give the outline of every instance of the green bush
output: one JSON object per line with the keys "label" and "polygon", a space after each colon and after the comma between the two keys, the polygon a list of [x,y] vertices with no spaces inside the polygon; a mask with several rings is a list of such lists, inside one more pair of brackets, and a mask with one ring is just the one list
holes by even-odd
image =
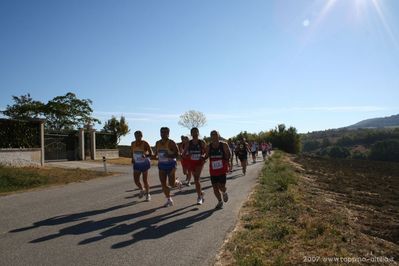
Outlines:
{"label": "green bush", "polygon": [[384,141],[380,141],[373,145],[370,152],[369,159],[373,160],[388,161],[399,162],[399,141],[397,140],[388,140]]}
{"label": "green bush", "polygon": [[329,148],[327,153],[329,157],[336,158],[346,158],[350,156],[350,153],[348,149],[344,147],[337,146],[333,146]]}

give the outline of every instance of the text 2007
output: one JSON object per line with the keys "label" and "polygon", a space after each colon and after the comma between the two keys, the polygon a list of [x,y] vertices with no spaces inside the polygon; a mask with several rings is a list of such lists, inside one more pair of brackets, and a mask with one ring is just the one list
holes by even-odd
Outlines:
{"label": "text 2007", "polygon": [[315,263],[319,262],[320,258],[319,256],[304,256],[303,258],[303,262],[306,263]]}

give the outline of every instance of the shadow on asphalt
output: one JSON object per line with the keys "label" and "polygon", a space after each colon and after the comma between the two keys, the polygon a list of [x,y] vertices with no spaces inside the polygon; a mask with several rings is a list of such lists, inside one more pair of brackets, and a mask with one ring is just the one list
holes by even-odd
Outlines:
{"label": "shadow on asphalt", "polygon": [[[127,223],[134,219],[151,214],[164,207],[157,207],[135,213],[112,217],[97,221],[86,221],[70,226],[63,228],[57,233],[41,237],[30,241],[29,243],[38,243],[58,238],[69,235],[81,235],[98,231],[103,230],[98,236],[92,237],[79,242],[79,245],[84,245],[100,241],[109,237],[121,235],[132,234],[132,239],[114,244],[111,248],[116,249],[123,248],[142,240],[163,238],[166,235],[188,228],[194,224],[211,216],[217,210],[210,210],[199,212],[195,203],[178,209],[173,209],[169,212],[132,223]],[[88,217],[105,213],[135,205],[141,202],[134,201],[129,203],[119,205],[108,208],[52,217],[41,221],[36,222],[31,226],[12,230],[10,233],[17,233],[45,226],[51,226],[77,222],[88,218]],[[177,194],[195,194],[195,187],[193,186],[188,189],[185,186],[182,191],[173,191]],[[161,224],[164,221],[190,213],[195,212],[193,215]],[[228,175],[227,179],[234,179],[243,175],[239,172],[234,175]],[[150,188],[159,188],[150,194],[162,193],[159,184]],[[201,183],[210,182],[210,177],[201,177]],[[204,190],[213,187],[209,184],[203,187]],[[124,191],[127,193],[138,191],[137,189]],[[129,198],[138,196],[138,192],[135,195]],[[232,171],[235,172],[239,170],[237,168]]]}
{"label": "shadow on asphalt", "polygon": [[32,226],[16,229],[9,231],[9,233],[14,233],[21,232],[37,228],[44,226],[52,226],[79,221],[91,216],[97,215],[113,211],[123,208],[135,205],[135,204],[140,203],[135,201],[136,202],[132,202],[115,206],[108,208],[97,210],[95,210],[84,212],[72,214],[64,215],[57,216],[50,218],[37,222],[35,222]]}
{"label": "shadow on asphalt", "polygon": [[[115,227],[102,233],[105,237],[122,234],[128,234],[141,228],[145,229],[133,234],[132,235],[132,239],[114,244],[111,248],[116,249],[123,248],[131,245],[142,240],[155,239],[161,238],[169,234],[182,230],[189,228],[192,225],[211,216],[216,210],[209,210],[194,214],[194,215],[177,220],[164,224],[157,226],[157,222],[158,223],[166,219],[184,214],[189,212],[198,210],[198,208],[193,208],[183,212],[177,213],[171,216],[162,217],[162,216],[155,217],[135,223],[128,225],[124,225],[123,228],[119,228]],[[177,212],[182,209],[175,211]],[[170,215],[171,213],[167,214]]]}

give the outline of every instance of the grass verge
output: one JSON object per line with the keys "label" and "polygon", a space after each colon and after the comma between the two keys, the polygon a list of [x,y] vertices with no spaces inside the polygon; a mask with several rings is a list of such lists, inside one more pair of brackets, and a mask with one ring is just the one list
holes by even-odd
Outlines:
{"label": "grass verge", "polygon": [[111,175],[103,172],[92,171],[88,170],[78,169],[46,168],[37,168],[29,167],[17,168],[4,166],[0,165],[0,194],[4,195],[11,192],[25,190],[40,187],[59,184],[65,184],[73,182],[82,181],[104,176]]}
{"label": "grass verge", "polygon": [[329,260],[339,259],[358,258],[372,259],[378,257],[383,257],[396,260],[395,254],[398,250],[396,246],[381,239],[376,239],[362,233],[353,221],[345,206],[333,203],[330,198],[324,196],[325,191],[321,190],[310,180],[304,176],[300,165],[294,163],[289,155],[279,152],[275,152],[262,171],[260,182],[249,200],[242,209],[240,221],[232,235],[223,248],[216,265],[302,265],[306,264],[319,265],[343,264],[345,260],[338,263]]}

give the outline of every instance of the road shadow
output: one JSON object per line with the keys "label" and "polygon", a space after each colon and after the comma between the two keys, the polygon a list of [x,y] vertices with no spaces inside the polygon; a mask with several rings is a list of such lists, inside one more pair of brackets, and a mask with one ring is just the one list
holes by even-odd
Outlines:
{"label": "road shadow", "polygon": [[68,235],[79,235],[88,233],[96,231],[117,225],[119,223],[133,219],[153,213],[157,210],[164,207],[162,206],[134,213],[123,215],[113,217],[104,219],[97,221],[92,220],[83,222],[78,224],[61,229],[58,233],[49,235],[35,239],[28,243],[38,243],[50,240]]}
{"label": "road shadow", "polygon": [[131,202],[129,203],[123,204],[102,209],[83,212],[71,214],[57,216],[40,221],[36,222],[31,226],[15,229],[8,232],[10,233],[14,233],[21,232],[37,228],[44,226],[51,226],[69,223],[78,221],[86,219],[88,217],[105,213],[132,206],[138,203],[139,202]]}
{"label": "road shadow", "polygon": [[[127,247],[136,243],[143,240],[158,239],[175,232],[189,228],[194,224],[210,217],[216,210],[213,209],[193,214],[194,215],[177,220],[164,224],[157,226],[157,223],[161,222],[164,219],[159,219],[156,217],[144,221],[140,224],[136,223],[129,225],[125,225],[125,228],[123,228],[123,232],[132,232],[144,227],[145,229],[133,234],[132,235],[132,239],[125,241],[117,243],[111,246],[112,249],[118,249],[122,248]],[[194,208],[181,213],[177,215],[179,215],[193,211],[198,210],[198,208]],[[113,232],[118,234],[118,229]]]}

